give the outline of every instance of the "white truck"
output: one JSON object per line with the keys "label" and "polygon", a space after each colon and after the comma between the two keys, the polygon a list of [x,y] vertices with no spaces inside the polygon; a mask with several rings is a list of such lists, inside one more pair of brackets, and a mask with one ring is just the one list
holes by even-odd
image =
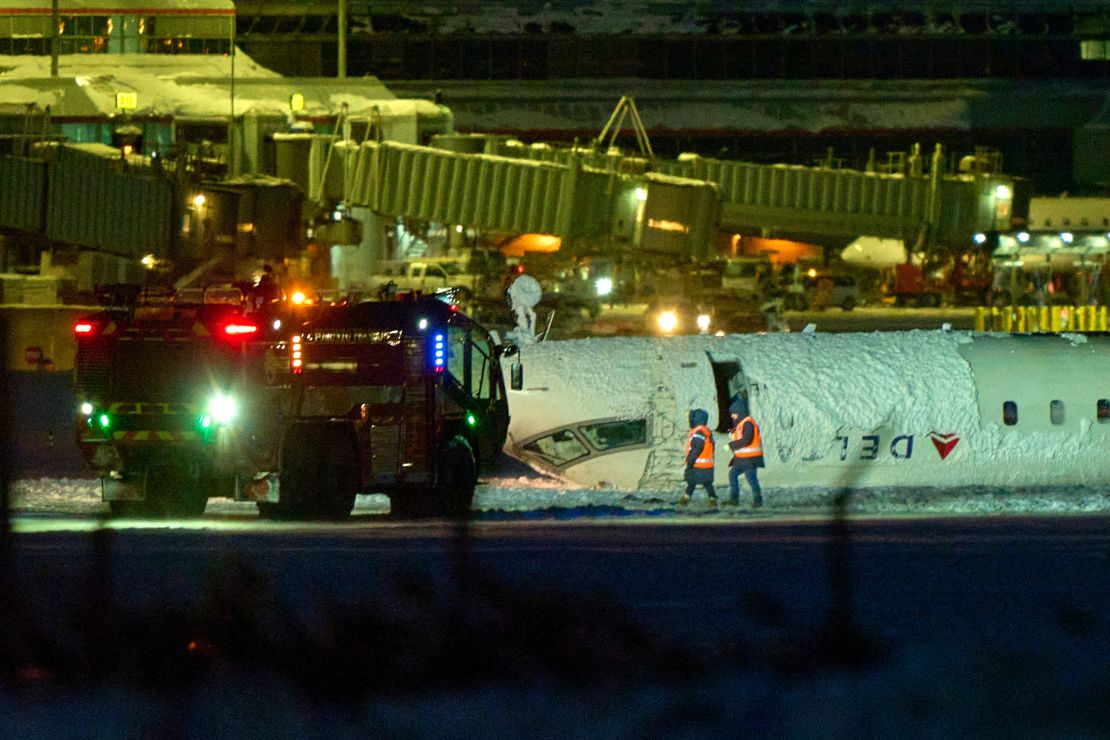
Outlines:
{"label": "white truck", "polygon": [[460,263],[452,260],[433,259],[425,260],[383,262],[371,281],[371,289],[381,291],[392,283],[395,290],[431,293],[444,288],[456,288],[461,298],[466,299],[481,293],[483,279],[481,275],[464,272]]}

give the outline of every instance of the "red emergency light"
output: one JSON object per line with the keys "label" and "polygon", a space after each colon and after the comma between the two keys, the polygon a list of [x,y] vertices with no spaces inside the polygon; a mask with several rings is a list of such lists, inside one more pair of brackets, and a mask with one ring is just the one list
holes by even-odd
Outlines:
{"label": "red emergency light", "polygon": [[79,321],[74,326],[74,333],[79,336],[89,336],[94,332],[95,324],[89,321]]}
{"label": "red emergency light", "polygon": [[243,320],[242,318],[226,323],[221,326],[221,332],[224,337],[228,339],[244,339],[256,335],[260,330],[259,326],[252,322]]}

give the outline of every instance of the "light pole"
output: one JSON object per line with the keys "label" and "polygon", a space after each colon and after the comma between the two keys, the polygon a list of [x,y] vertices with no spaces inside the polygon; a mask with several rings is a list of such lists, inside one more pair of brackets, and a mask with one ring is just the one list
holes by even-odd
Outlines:
{"label": "light pole", "polygon": [[59,53],[59,46],[60,42],[58,29],[59,23],[59,4],[58,0],[52,0],[51,5],[51,21],[52,25],[51,34],[51,78],[58,77]]}
{"label": "light pole", "polygon": [[337,75],[338,79],[343,80],[347,78],[347,50],[346,46],[347,24],[347,0],[338,0],[337,31]]}
{"label": "light pole", "polygon": [[230,116],[228,130],[228,175],[233,176],[237,174],[235,144],[235,86],[236,16],[233,15],[231,20],[230,39]]}

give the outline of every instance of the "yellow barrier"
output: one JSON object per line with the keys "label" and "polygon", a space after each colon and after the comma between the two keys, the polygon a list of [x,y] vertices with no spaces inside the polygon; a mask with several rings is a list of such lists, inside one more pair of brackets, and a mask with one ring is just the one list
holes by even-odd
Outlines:
{"label": "yellow barrier", "polygon": [[976,331],[990,331],[1023,333],[1040,332],[1106,332],[1108,327],[1108,306],[992,306],[976,308],[974,327]]}

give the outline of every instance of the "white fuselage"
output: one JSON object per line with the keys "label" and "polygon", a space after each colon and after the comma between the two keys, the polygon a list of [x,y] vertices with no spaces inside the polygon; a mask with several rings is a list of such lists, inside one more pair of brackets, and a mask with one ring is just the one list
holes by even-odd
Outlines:
{"label": "white fuselage", "polygon": [[1110,484],[1110,337],[1099,335],[999,335],[936,331],[853,334],[767,334],[654,338],[605,338],[550,342],[524,348],[514,360],[523,363],[523,388],[508,391],[511,419],[506,452],[538,469],[582,486],[673,491],[682,480],[689,409],[705,408],[715,437],[717,483],[726,482],[729,456],[727,428],[721,422],[733,394],[747,395],[752,415],[761,428],[766,466],[760,473],[761,483],[769,487],[988,486],[1085,485]]}

